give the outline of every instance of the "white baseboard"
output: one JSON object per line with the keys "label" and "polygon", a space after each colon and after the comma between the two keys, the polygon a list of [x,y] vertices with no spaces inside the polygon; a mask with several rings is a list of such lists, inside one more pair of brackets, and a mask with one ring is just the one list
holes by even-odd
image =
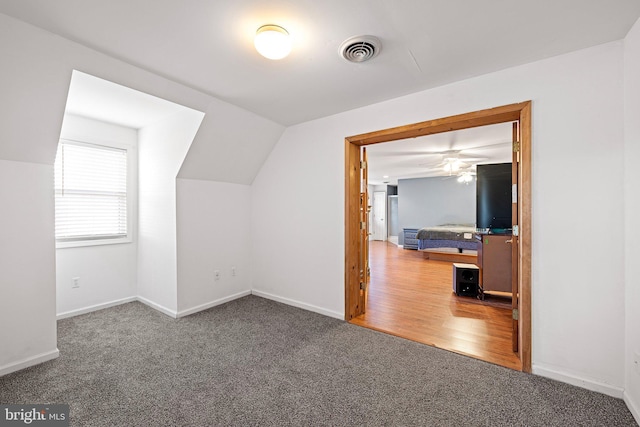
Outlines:
{"label": "white baseboard", "polygon": [[42,363],[52,360],[59,357],[59,351],[56,347],[56,349],[46,353],[44,353],[24,359],[20,361],[16,362],[0,367],[0,376],[3,376],[13,372],[17,371]]}
{"label": "white baseboard", "polygon": [[56,316],[58,320],[76,316],[111,307],[135,301],[138,299],[134,296],[99,304],[83,308],[60,313]]}
{"label": "white baseboard", "polygon": [[177,316],[178,318],[186,316],[208,309],[228,302],[237,299],[250,295],[252,291],[248,290],[239,293],[222,298],[212,301],[208,303],[202,304],[189,309],[183,310],[177,312]]}
{"label": "white baseboard", "polygon": [[234,300],[251,294],[250,289],[249,290],[216,300],[188,309],[177,312],[140,296],[135,297],[131,297],[91,306],[58,314],[57,317],[58,320],[80,315],[134,301],[138,301],[173,318],[183,317]]}
{"label": "white baseboard", "polygon": [[272,300],[296,307],[309,311],[321,314],[323,315],[341,320],[344,320],[344,314],[312,305],[287,298],[260,291],[255,289],[250,292],[256,296]]}
{"label": "white baseboard", "polygon": [[578,376],[538,365],[533,365],[532,370],[533,374],[545,377],[573,385],[593,391],[608,395],[613,397],[622,399],[624,394],[624,390],[622,387],[618,387],[603,383],[595,380],[583,378]]}
{"label": "white baseboard", "polygon": [[138,296],[136,299],[140,302],[146,305],[167,315],[173,318],[177,318],[177,312],[173,310],[167,308],[161,305],[151,301],[143,297]]}
{"label": "white baseboard", "polygon": [[633,402],[625,390],[623,400],[632,414],[638,424],[640,425],[640,407],[639,407]]}

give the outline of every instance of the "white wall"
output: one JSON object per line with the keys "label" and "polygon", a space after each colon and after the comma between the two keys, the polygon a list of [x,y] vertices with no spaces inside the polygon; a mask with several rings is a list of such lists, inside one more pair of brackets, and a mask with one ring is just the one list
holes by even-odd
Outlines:
{"label": "white wall", "polygon": [[635,262],[640,258],[640,228],[638,228],[638,218],[640,218],[640,192],[636,186],[640,179],[640,169],[636,163],[640,156],[640,21],[638,21],[629,33],[624,41],[625,63],[625,82],[624,86],[625,118],[625,231],[626,241],[625,252],[626,266],[625,270],[626,292],[626,341],[625,380],[625,399],[635,415],[636,420],[640,423],[640,285],[638,281],[638,274]]}
{"label": "white wall", "polygon": [[[137,266],[137,241],[136,237],[137,219],[137,202],[128,207],[133,212],[129,233],[134,237],[132,243],[115,244],[56,249],[56,303],[58,316],[66,316],[82,312],[93,307],[101,307],[120,300],[134,298],[136,294]],[[61,132],[62,138],[99,144],[123,144],[131,147],[128,161],[137,164],[137,130],[74,115],[65,115]],[[137,173],[129,177],[133,201],[137,200]],[[80,288],[72,288],[72,280],[75,276],[80,278]]]}
{"label": "white wall", "polygon": [[252,240],[253,244],[253,288],[319,311],[344,315],[344,138],[351,135],[528,100],[533,100],[532,291],[533,362],[535,372],[621,396],[624,379],[624,305],[623,248],[619,233],[601,233],[595,242],[591,230],[598,226],[623,227],[622,42],[615,42],[456,83],[288,128],[268,158],[253,184]]}
{"label": "white wall", "polygon": [[[251,289],[250,235],[251,187],[247,185],[185,179],[177,179],[177,203],[178,295],[178,307],[179,315],[184,315],[204,308],[213,306],[239,296],[249,294]],[[214,271],[220,271],[220,280],[214,280]],[[231,271],[235,266],[235,276]]]}
{"label": "white wall", "polygon": [[[15,180],[31,168],[47,165],[52,170],[72,71],[74,69],[207,113],[185,162],[180,177],[207,179],[250,184],[263,161],[283,131],[282,126],[210,96],[100,53],[0,13],[0,52],[2,59],[0,76],[0,159],[31,163],[18,168],[9,179],[0,180],[0,193],[14,194]],[[11,251],[11,256],[2,260],[14,264],[11,268],[0,270],[0,282],[3,286],[3,294],[11,295],[11,310],[0,310],[0,325],[12,325],[0,352],[0,367],[36,357],[44,351],[55,351],[55,295],[53,197],[52,171],[47,180],[27,179],[22,184],[26,192],[43,198],[14,197],[13,214],[35,210],[47,217],[23,216],[29,223],[22,228],[38,231],[40,237],[24,238],[15,233],[9,233],[2,238],[3,251]],[[16,262],[19,256],[25,256],[32,271],[22,274],[15,269],[22,263]],[[34,315],[32,299],[37,296],[39,311]],[[16,321],[28,314],[35,318],[27,322]],[[42,264],[37,270],[31,266]],[[24,313],[15,318],[14,313]]]}
{"label": "white wall", "polygon": [[344,124],[336,125],[334,117],[288,128],[261,169],[252,186],[252,208],[251,235],[253,268],[252,273],[252,289],[254,293],[338,318],[344,319],[344,218],[344,137],[353,132],[345,133]]}
{"label": "white wall", "polygon": [[177,113],[158,122],[140,129],[138,133],[139,160],[138,231],[138,277],[137,282],[138,296],[169,315],[176,316],[178,308],[177,279],[176,201],[176,177],[201,122],[204,114],[187,108],[183,112]]}
{"label": "white wall", "polygon": [[[205,179],[250,184],[262,163],[283,131],[284,127],[233,105],[118,60],[0,13],[0,50],[4,65],[0,71],[0,85],[2,96],[0,103],[0,127],[6,137],[0,146],[0,158],[41,163],[53,163],[71,75],[73,69],[206,113],[202,126],[191,148],[192,152],[185,160],[179,177]],[[38,126],[32,126],[33,120],[38,121]]]}
{"label": "white wall", "polygon": [[49,165],[0,160],[0,198],[2,205],[0,212],[0,221],[3,225],[2,236],[0,240],[0,350],[0,375],[40,362],[57,357],[56,337],[55,286],[55,245],[53,231],[54,198],[53,193],[53,167]]}

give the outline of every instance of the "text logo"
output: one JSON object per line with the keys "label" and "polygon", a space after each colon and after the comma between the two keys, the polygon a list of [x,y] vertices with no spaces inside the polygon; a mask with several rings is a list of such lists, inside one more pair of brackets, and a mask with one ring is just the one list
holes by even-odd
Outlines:
{"label": "text logo", "polygon": [[69,427],[69,405],[65,404],[53,404],[49,405],[41,404],[30,404],[26,405],[0,405],[0,427],[21,426],[61,427]]}

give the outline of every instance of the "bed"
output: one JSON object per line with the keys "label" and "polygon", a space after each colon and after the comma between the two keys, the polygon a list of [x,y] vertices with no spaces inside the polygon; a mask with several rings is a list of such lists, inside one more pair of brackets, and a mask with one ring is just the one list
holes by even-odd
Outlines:
{"label": "bed", "polygon": [[444,224],[438,226],[419,229],[416,235],[418,242],[418,250],[423,250],[447,248],[455,248],[460,254],[465,250],[471,250],[476,251],[479,243],[475,237],[476,230],[475,225],[467,224]]}

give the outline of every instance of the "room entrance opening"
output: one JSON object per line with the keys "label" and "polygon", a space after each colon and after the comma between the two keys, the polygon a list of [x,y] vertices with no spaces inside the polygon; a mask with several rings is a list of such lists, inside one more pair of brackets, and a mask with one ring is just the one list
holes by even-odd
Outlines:
{"label": "room entrance opening", "polygon": [[514,147],[518,148],[514,158],[516,162],[513,169],[515,209],[512,213],[514,229],[513,236],[507,241],[511,243],[513,258],[512,266],[513,294],[513,343],[524,372],[531,372],[531,146],[531,101],[514,104],[387,129],[345,138],[345,319],[349,321],[365,313],[367,298],[368,271],[368,199],[366,182],[363,178],[363,169],[366,173],[366,153],[361,147],[374,144],[501,123],[514,123]]}

